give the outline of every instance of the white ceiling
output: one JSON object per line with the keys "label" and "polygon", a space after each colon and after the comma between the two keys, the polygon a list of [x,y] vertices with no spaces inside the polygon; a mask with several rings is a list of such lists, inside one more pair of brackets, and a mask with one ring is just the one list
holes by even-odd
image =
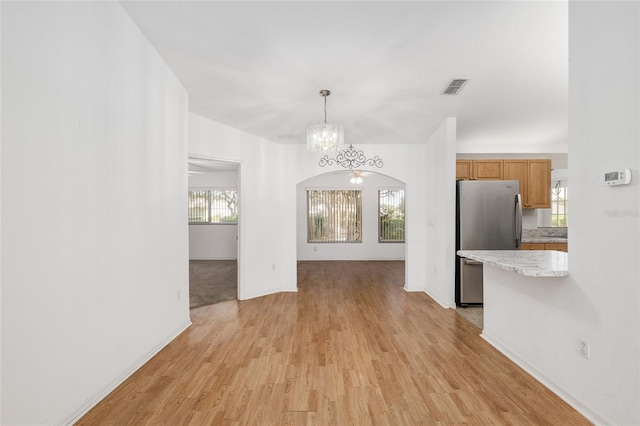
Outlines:
{"label": "white ceiling", "polygon": [[[323,99],[318,93],[322,88],[333,91],[327,100],[328,122],[344,126],[346,143],[423,143],[447,116],[458,117],[457,143],[503,145],[566,144],[568,104],[568,17],[566,1],[542,2],[443,2],[429,1],[347,2],[337,1],[317,2],[121,1],[123,5],[189,93],[191,112],[279,143],[304,143],[307,126],[323,122]],[[457,96],[440,95],[453,78],[471,79]]]}

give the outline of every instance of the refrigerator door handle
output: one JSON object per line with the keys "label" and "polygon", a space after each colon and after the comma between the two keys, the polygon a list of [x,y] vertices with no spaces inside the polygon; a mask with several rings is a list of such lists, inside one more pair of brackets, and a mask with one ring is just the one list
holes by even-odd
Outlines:
{"label": "refrigerator door handle", "polygon": [[516,194],[515,199],[515,211],[514,232],[514,236],[515,248],[519,249],[521,245],[522,227],[522,211],[521,194]]}

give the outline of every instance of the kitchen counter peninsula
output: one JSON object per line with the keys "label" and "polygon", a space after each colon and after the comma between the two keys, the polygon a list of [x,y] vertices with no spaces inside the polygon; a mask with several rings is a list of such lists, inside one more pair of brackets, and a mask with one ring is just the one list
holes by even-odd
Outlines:
{"label": "kitchen counter peninsula", "polygon": [[[481,337],[512,361],[541,382],[546,383],[545,378],[539,374],[541,363],[552,363],[560,348],[566,352],[578,349],[573,337],[560,333],[563,340],[559,337],[552,344],[548,344],[547,334],[556,327],[559,317],[575,315],[568,297],[573,286],[575,286],[574,279],[568,273],[568,253],[549,250],[459,250],[457,255],[482,263],[483,290],[483,325]],[[571,359],[578,354],[570,353]]]}
{"label": "kitchen counter peninsula", "polygon": [[564,277],[568,276],[568,254],[563,252],[544,250],[534,250],[530,251],[514,250],[458,250],[458,255],[462,257],[478,261],[483,263],[489,265],[525,276],[534,277]]}

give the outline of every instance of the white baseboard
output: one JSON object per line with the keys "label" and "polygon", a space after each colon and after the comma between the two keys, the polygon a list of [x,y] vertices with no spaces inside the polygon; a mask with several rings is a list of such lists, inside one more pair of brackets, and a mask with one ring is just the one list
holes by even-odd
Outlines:
{"label": "white baseboard", "polygon": [[269,289],[253,293],[239,295],[238,300],[247,300],[274,294],[288,292],[296,292],[299,290],[296,288],[286,289],[280,288],[275,289]]}
{"label": "white baseboard", "polygon": [[419,287],[415,286],[412,286],[405,284],[405,287],[403,288],[405,292],[420,292],[424,293],[433,300],[444,308],[448,309],[453,308],[455,308],[455,305],[452,305],[448,304],[436,297],[432,294],[425,290],[424,286]]}
{"label": "white baseboard", "polygon": [[452,305],[449,303],[447,303],[425,290],[424,292],[431,298],[444,308],[448,309],[455,308],[455,304],[453,305]]}
{"label": "white baseboard", "polygon": [[593,410],[587,405],[570,393],[555,384],[539,371],[519,356],[511,351],[502,342],[483,331],[480,336],[504,355],[559,397],[594,424],[599,425],[612,425],[614,423]]}
{"label": "white baseboard", "polygon": [[425,292],[425,286],[423,285],[416,285],[406,284],[405,282],[405,286],[402,288],[407,292]]}
{"label": "white baseboard", "polygon": [[54,424],[59,425],[72,425],[93,408],[103,399],[158,353],[191,325],[191,321],[189,320],[155,347],[126,371],[117,379],[112,382],[95,395],[88,398],[86,402],[71,413],[59,421]]}
{"label": "white baseboard", "polygon": [[335,256],[330,257],[312,257],[308,258],[304,257],[298,257],[296,261],[337,261],[335,262],[344,261],[362,261],[366,262],[371,261],[378,261],[382,262],[389,261],[405,261],[405,257],[393,257],[371,258],[351,258],[345,257],[335,258]]}
{"label": "white baseboard", "polygon": [[196,260],[200,261],[201,260],[203,261],[208,260],[227,261],[237,261],[237,258],[222,258],[200,257],[195,257],[193,258],[189,258],[189,260]]}

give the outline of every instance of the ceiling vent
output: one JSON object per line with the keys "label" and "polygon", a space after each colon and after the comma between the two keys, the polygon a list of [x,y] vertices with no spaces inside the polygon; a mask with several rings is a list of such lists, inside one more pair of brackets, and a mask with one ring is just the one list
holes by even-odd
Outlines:
{"label": "ceiling vent", "polygon": [[468,79],[454,79],[449,83],[448,87],[444,90],[443,94],[446,95],[457,95],[462,88],[467,83]]}

